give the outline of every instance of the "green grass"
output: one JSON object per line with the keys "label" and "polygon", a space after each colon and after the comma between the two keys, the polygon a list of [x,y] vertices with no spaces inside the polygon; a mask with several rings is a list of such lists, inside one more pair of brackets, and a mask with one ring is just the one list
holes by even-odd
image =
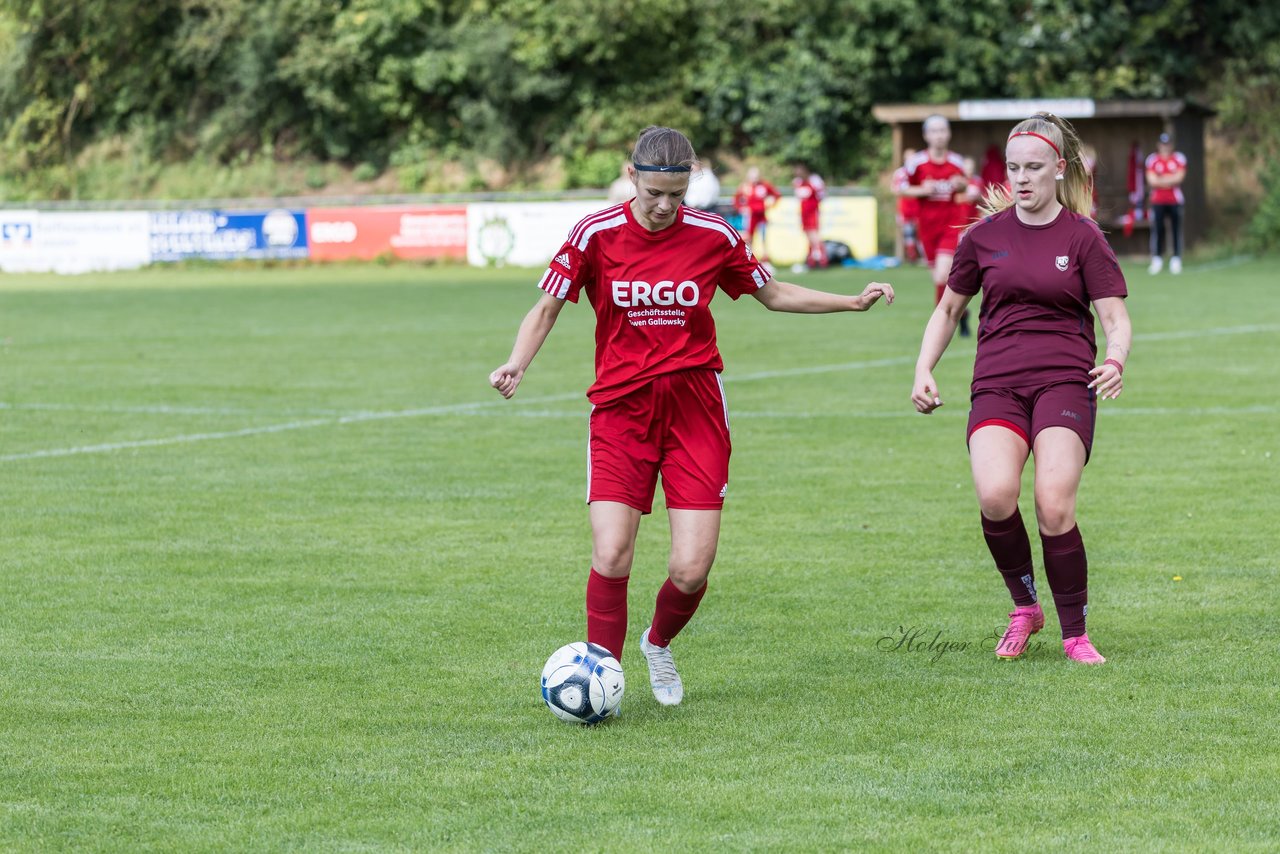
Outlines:
{"label": "green grass", "polygon": [[[661,510],[643,523],[633,579],[623,718],[590,730],[557,723],[536,694],[542,660],[559,645],[580,638],[590,536],[581,497],[592,323],[586,304],[568,308],[514,401],[502,402],[486,385],[534,296],[535,272],[359,267],[268,270],[188,269],[81,278],[0,277],[0,531],[0,848],[16,850],[774,850],[1277,850],[1280,798],[1277,579],[1280,439],[1273,370],[1280,361],[1280,309],[1272,259],[1154,278],[1128,266],[1136,341],[1122,400],[1104,403],[1078,512],[1091,562],[1091,635],[1110,660],[1102,669],[1072,666],[1062,658],[1054,619],[1024,661],[998,664],[987,641],[1007,611],[1007,597],[982,543],[962,438],[973,343],[958,339],[936,373],[949,405],[929,419],[910,410],[911,367],[933,292],[920,270],[889,272],[901,300],[864,316],[772,316],[752,300],[716,302],[736,446],[720,553],[701,612],[675,645],[688,692],[682,707],[660,708],[649,694],[636,642],[665,571],[666,523]],[[945,651],[886,649],[903,628],[958,645]],[[869,277],[842,270],[805,281],[852,292]]]}

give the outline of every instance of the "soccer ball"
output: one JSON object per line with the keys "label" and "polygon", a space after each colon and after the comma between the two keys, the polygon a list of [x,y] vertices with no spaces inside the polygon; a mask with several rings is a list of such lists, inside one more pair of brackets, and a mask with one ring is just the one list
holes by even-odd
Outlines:
{"label": "soccer ball", "polygon": [[541,694],[549,709],[560,719],[571,723],[594,724],[613,714],[620,704],[624,690],[624,678],[621,666],[605,647],[587,642],[575,642],[562,647],[550,656],[541,674]]}

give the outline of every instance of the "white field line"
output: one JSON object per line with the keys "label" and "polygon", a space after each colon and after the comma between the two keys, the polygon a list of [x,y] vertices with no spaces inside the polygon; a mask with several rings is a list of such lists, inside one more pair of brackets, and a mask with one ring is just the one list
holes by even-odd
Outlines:
{"label": "white field line", "polygon": [[1248,254],[1241,254],[1220,260],[1197,265],[1189,265],[1184,268],[1184,272],[1192,272],[1196,273],[1209,272],[1234,267],[1248,262],[1254,260],[1255,256]]}
{"label": "white field line", "polygon": [[[1280,406],[1260,405],[1237,407],[1138,407],[1128,408],[1108,402],[1099,405],[1099,415],[1103,417],[1154,416],[1176,415],[1183,416],[1216,416],[1271,415],[1280,414]],[[827,412],[775,410],[754,411],[731,409],[731,419],[894,419],[923,417],[907,404],[901,411],[865,411]],[[584,419],[586,410],[521,409],[500,413],[506,417],[541,419]],[[929,418],[968,417],[968,407],[963,404],[957,408],[948,407],[934,412]],[[459,414],[488,416],[494,413],[468,412]]]}
{"label": "white field line", "polygon": [[847,371],[911,364],[917,360],[915,356],[901,356],[874,360],[766,371],[738,375],[732,374],[723,376],[725,382],[739,382]]}
{"label": "white field line", "polygon": [[1280,324],[1267,324],[1265,325],[1252,325],[1195,330],[1194,329],[1152,333],[1138,334],[1134,335],[1135,340],[1148,341],[1161,341],[1223,336],[1280,332]]}
{"label": "white field line", "polygon": [[[229,431],[184,434],[166,437],[33,451],[0,456],[0,463],[34,459],[109,452],[137,448],[162,446],[228,439],[368,421],[437,415],[464,414],[504,404],[512,405],[501,399],[481,402],[447,405],[395,411],[353,413],[345,416],[295,421]],[[581,392],[528,399],[525,403],[552,403],[582,398]]]}
{"label": "white field line", "polygon": [[[0,456],[0,463],[36,459],[219,440],[370,421],[442,415],[466,415],[503,406],[511,407],[507,414],[519,415],[523,405],[559,402],[582,399],[582,394],[576,392],[508,402],[501,399],[400,410],[357,412],[342,416],[296,421],[230,431],[187,434],[158,438],[40,450]],[[740,382],[893,366],[911,363],[915,357],[902,356],[882,359],[761,372],[725,377],[727,382]],[[1278,325],[1258,325],[1135,335],[1138,340],[1163,340],[1280,331]],[[1266,407],[1249,407],[1240,409],[1224,408],[1153,409],[1111,410],[1116,414],[1270,414],[1276,410]],[[735,417],[838,417],[893,418],[916,415],[908,410],[904,413],[848,413],[829,416],[821,413],[735,413]],[[532,417],[562,417],[542,410],[546,414]],[[580,412],[563,414],[581,417]]]}
{"label": "white field line", "polygon": [[[213,407],[157,405],[129,405],[103,404],[99,405],[31,402],[27,403],[0,402],[0,410],[17,411],[41,411],[125,414],[200,415],[238,416],[243,415],[262,415],[264,411],[243,407]],[[279,415],[328,416],[338,416],[342,414],[342,410],[324,409],[301,409],[292,411],[277,411]]]}

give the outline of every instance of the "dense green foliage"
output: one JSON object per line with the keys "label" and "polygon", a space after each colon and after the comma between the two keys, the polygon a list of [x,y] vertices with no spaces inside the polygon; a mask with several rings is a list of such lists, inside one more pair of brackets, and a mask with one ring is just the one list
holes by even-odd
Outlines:
{"label": "dense green foliage", "polygon": [[[0,107],[10,175],[36,168],[70,193],[76,155],[93,142],[120,138],[130,155],[157,162],[201,158],[230,163],[252,157],[309,158],[363,165],[369,175],[394,164],[418,187],[443,164],[493,160],[517,169],[560,157],[563,183],[601,185],[615,175],[618,156],[639,127],[654,122],[686,128],[699,148],[783,161],[806,158],[835,179],[858,177],[884,165],[884,129],[869,114],[873,102],[1040,96],[1150,97],[1194,95],[1223,108],[1230,126],[1244,127],[1262,100],[1272,115],[1280,72],[1280,10],[1257,0],[1034,0],[958,3],[947,0],[642,0],[619,4],[580,0],[273,0],[0,0]],[[1280,135],[1273,121],[1265,130],[1273,149]]]}
{"label": "dense green foliage", "polygon": [[[973,339],[956,339],[936,371],[947,406],[926,419],[908,404],[915,352],[934,297],[926,270],[890,270],[900,300],[864,315],[790,316],[768,313],[753,299],[715,301],[734,435],[733,472],[717,564],[700,611],[674,646],[688,693],[678,709],[657,706],[635,643],[665,571],[669,528],[660,504],[642,523],[632,584],[623,717],[593,730],[557,723],[537,698],[537,675],[551,650],[580,636],[590,543],[583,489],[593,315],[586,303],[567,307],[511,402],[486,386],[535,295],[529,271],[328,266],[278,270],[160,268],[108,276],[1,276],[0,503],[0,850],[125,852],[836,851],[875,852],[1275,852],[1280,811],[1280,665],[1275,587],[1280,564],[1277,403],[1267,389],[1280,353],[1273,261],[1152,278],[1129,266],[1135,341],[1122,398],[1104,402],[1078,508],[1091,564],[1090,632],[1109,663],[1085,670],[1063,660],[1054,613],[1024,661],[997,663],[988,640],[1007,613],[1008,596],[983,544],[963,439]],[[830,271],[806,282],[850,293],[863,286],[864,271]],[[912,625],[922,630],[911,649],[895,644]],[[1028,481],[1021,513],[1034,520]]]}

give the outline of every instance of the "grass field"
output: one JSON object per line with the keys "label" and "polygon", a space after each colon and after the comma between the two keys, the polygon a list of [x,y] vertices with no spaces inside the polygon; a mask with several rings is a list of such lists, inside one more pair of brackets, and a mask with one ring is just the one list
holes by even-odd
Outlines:
{"label": "grass field", "polygon": [[[1154,278],[1129,265],[1135,347],[1121,400],[1104,402],[1078,513],[1092,564],[1090,634],[1110,662],[1088,669],[1064,661],[1053,615],[1038,647],[1014,664],[998,664],[990,650],[1008,599],[982,542],[962,438],[973,343],[958,339],[936,373],[949,406],[925,419],[908,404],[914,358],[933,290],[920,270],[887,272],[901,299],[864,315],[772,316],[751,299],[716,302],[736,447],[720,554],[702,610],[673,646],[688,690],[683,706],[663,709],[651,697],[636,641],[665,572],[666,514],[645,520],[632,582],[623,717],[594,729],[557,723],[538,698],[537,675],[550,651],[585,634],[581,604],[590,551],[583,487],[592,318],[585,304],[567,309],[514,401],[504,402],[485,383],[535,296],[536,272],[364,267],[265,270],[181,269],[81,278],[0,277],[0,482],[4,486],[0,622],[0,850],[851,850],[1274,851],[1280,848],[1280,625],[1278,602],[1280,282],[1267,258]],[[853,292],[869,276],[845,271],[805,277],[806,284]]]}

